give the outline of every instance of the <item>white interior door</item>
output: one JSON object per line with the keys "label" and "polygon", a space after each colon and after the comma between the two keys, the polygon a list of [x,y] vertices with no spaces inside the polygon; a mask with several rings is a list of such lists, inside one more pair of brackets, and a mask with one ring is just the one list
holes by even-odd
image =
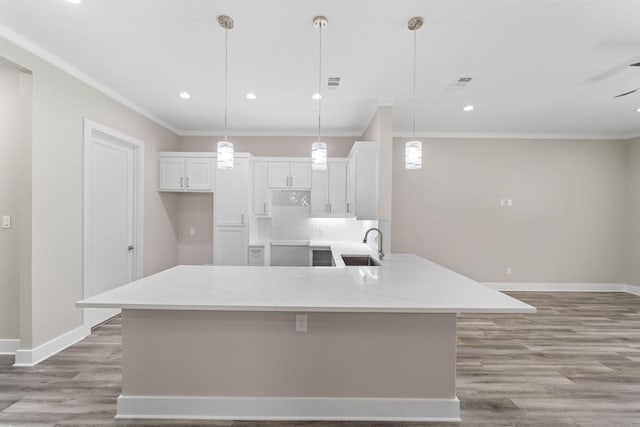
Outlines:
{"label": "white interior door", "polygon": [[[138,226],[136,212],[137,185],[138,175],[136,157],[136,147],[125,141],[102,132],[93,131],[90,135],[86,145],[85,202],[85,275],[84,296],[89,297],[128,283],[141,274],[137,267]],[[118,314],[120,309],[85,309],[85,326],[92,327]]]}

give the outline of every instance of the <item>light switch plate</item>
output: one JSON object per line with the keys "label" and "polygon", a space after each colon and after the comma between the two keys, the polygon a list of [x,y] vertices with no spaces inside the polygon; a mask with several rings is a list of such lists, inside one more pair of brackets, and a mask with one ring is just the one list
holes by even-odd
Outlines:
{"label": "light switch plate", "polygon": [[2,228],[5,229],[10,229],[11,227],[11,216],[7,215],[3,215],[5,216],[2,216]]}
{"label": "light switch plate", "polygon": [[300,315],[296,315],[296,332],[307,332],[307,321],[308,319],[306,314],[302,314]]}

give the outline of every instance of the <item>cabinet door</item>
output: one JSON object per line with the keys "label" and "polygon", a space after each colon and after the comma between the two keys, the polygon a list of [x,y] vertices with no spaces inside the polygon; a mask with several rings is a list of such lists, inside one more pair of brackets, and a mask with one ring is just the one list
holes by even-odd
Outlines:
{"label": "cabinet door", "polygon": [[312,187],[311,171],[311,162],[305,162],[293,162],[289,164],[290,172],[290,187],[298,189],[308,189]]}
{"label": "cabinet door", "polygon": [[187,158],[185,161],[185,167],[186,173],[185,186],[187,190],[212,191],[212,160],[207,158]]}
{"label": "cabinet door", "polygon": [[236,158],[232,169],[225,170],[216,168],[216,177],[214,199],[214,220],[216,225],[237,226],[244,226],[247,222],[248,188],[248,159],[238,159]]}
{"label": "cabinet door", "polygon": [[[246,231],[246,227],[234,227],[216,226],[214,234],[215,247],[215,251],[214,255],[215,265],[248,265],[248,244]],[[234,169],[237,165],[236,162]]]}
{"label": "cabinet door", "polygon": [[311,173],[312,184],[311,191],[311,217],[326,217],[329,213],[328,203],[329,179],[329,169],[323,171],[315,170]]}
{"label": "cabinet door", "polygon": [[356,160],[357,154],[355,151],[348,159],[347,163],[346,174],[346,205],[345,209],[347,217],[355,217],[355,201],[356,179],[357,173],[356,169],[357,165]]}
{"label": "cabinet door", "polygon": [[159,158],[159,190],[184,190],[185,174],[185,164],[184,159],[176,158]]}
{"label": "cabinet door", "polygon": [[289,162],[268,162],[268,188],[289,188]]}
{"label": "cabinet door", "polygon": [[328,162],[328,180],[329,178],[328,190],[329,215],[333,217],[344,217],[346,214],[346,163],[343,161]]}
{"label": "cabinet door", "polygon": [[253,199],[253,213],[257,216],[270,216],[270,202],[268,199],[267,176],[268,172],[266,162],[256,162],[254,165]]}

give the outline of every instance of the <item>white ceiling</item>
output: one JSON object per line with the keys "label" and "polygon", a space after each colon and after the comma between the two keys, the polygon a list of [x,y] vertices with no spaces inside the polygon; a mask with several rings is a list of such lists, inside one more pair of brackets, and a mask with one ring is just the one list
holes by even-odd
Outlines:
{"label": "white ceiling", "polygon": [[[63,0],[0,0],[0,24],[54,55],[184,133],[218,133],[223,127],[224,32],[215,21],[219,14],[231,15],[237,25],[229,33],[229,129],[236,134],[312,134],[317,131],[317,103],[310,98],[317,85],[318,35],[311,18],[319,14],[327,15],[330,24],[323,34],[323,77],[340,76],[343,80],[338,91],[323,91],[323,134],[361,134],[379,102],[394,102],[394,130],[397,135],[411,133],[411,76],[412,34],[405,26],[409,17],[423,15],[426,24],[418,33],[417,134],[441,134],[624,137],[640,134],[640,92],[616,100],[613,95],[640,87],[640,68],[625,65],[640,60],[640,1],[599,0],[219,0],[85,0],[78,7]],[[464,90],[446,90],[455,78],[468,75],[474,79]],[[188,102],[176,95],[183,89],[193,94]],[[251,103],[243,94],[253,90],[259,98]],[[476,105],[471,114],[460,111],[465,104]]]}

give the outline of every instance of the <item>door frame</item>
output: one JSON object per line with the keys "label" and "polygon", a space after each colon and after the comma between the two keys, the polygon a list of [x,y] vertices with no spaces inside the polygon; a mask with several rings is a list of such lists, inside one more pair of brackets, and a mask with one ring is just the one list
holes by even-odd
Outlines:
{"label": "door frame", "polygon": [[[83,148],[84,152],[83,187],[83,298],[86,298],[90,279],[91,252],[89,236],[92,224],[92,219],[89,201],[92,190],[90,177],[92,172],[91,144],[94,136],[98,135],[133,149],[134,160],[133,193],[133,231],[135,250],[133,251],[132,276],[134,281],[143,277],[144,261],[144,160],[145,156],[144,147],[144,142],[84,117],[84,139]],[[87,321],[86,309],[83,309],[83,323]],[[84,327],[92,327],[86,323]]]}

